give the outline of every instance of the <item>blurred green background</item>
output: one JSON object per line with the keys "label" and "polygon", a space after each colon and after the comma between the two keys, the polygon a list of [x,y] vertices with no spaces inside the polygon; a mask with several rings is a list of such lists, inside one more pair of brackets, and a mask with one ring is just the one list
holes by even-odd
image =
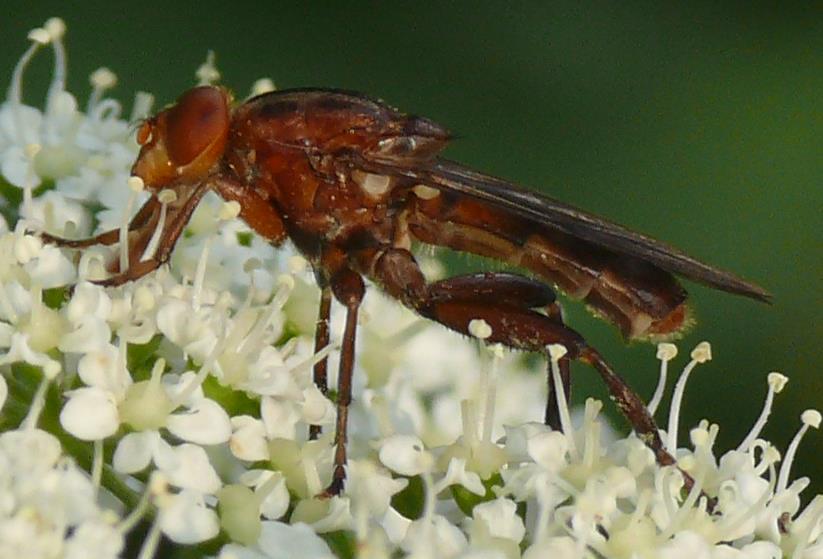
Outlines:
{"label": "blurred green background", "polygon": [[[103,64],[116,72],[120,81],[113,94],[129,106],[135,90],[152,91],[162,106],[193,84],[193,73],[209,49],[215,49],[224,82],[245,96],[254,80],[268,75],[282,88],[315,85],[360,90],[445,124],[461,137],[446,154],[482,170],[520,182],[674,244],[693,255],[762,284],[774,294],[774,305],[769,306],[688,284],[699,323],[681,343],[675,370],[682,368],[692,347],[701,340],[711,340],[715,360],[696,369],[686,395],[683,425],[691,426],[704,417],[720,424],[720,449],[738,444],[758,415],[766,389],[766,373],[777,369],[791,378],[777,402],[766,435],[784,451],[804,409],[823,407],[821,259],[823,199],[823,11],[818,3],[689,2],[677,7],[654,2],[410,3],[297,3],[144,1],[123,3],[8,2],[3,2],[1,68],[6,80],[27,43],[26,32],[54,14],[68,22],[69,89],[85,101],[89,73]],[[591,318],[579,305],[567,304],[569,319],[643,394],[650,395],[656,381],[655,347],[644,344],[625,345],[614,328]],[[794,474],[812,476],[814,485],[804,497],[823,491],[823,434],[811,432],[801,447]],[[52,58],[40,55],[24,88],[28,102],[40,103]],[[606,394],[590,369],[577,368],[576,400]],[[460,258],[454,268],[477,269],[478,262]]]}

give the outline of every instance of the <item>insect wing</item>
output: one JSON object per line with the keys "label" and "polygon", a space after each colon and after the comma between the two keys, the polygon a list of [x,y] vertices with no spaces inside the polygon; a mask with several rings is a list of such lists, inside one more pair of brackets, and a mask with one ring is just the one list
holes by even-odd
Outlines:
{"label": "insect wing", "polygon": [[611,251],[639,258],[670,272],[721,290],[746,296],[760,301],[769,302],[772,296],[761,287],[746,281],[729,272],[705,264],[666,244],[564,203],[504,180],[477,172],[458,163],[440,158],[411,164],[407,161],[376,160],[355,156],[351,164],[366,171],[405,177],[444,191],[449,191],[470,197],[515,214],[534,223],[557,229]]}

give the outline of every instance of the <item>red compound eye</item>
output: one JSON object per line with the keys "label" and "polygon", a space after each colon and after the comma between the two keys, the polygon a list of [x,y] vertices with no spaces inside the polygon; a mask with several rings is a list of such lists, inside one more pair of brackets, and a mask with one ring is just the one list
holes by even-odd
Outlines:
{"label": "red compound eye", "polygon": [[188,165],[205,151],[225,138],[230,124],[230,116],[225,93],[217,87],[205,86],[192,89],[185,93],[168,113],[166,124],[166,145],[171,161],[178,166]]}
{"label": "red compound eye", "polygon": [[153,137],[153,133],[154,127],[152,123],[148,120],[143,122],[139,129],[138,128],[136,139],[139,145],[143,146],[147,144],[152,141]]}

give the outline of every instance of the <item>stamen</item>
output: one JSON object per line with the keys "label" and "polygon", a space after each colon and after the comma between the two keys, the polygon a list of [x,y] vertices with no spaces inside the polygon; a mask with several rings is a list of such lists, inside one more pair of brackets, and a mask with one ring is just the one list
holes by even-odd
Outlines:
{"label": "stamen", "polygon": [[20,108],[22,105],[22,81],[24,72],[32,59],[41,46],[48,44],[50,37],[47,31],[42,28],[36,28],[29,32],[28,37],[32,43],[19,60],[14,69],[7,96],[12,109],[12,114],[18,135],[17,140],[22,144],[34,141],[36,139],[25,136],[28,129],[23,123]]}
{"label": "stamen", "polygon": [[257,258],[251,257],[244,261],[243,268],[244,272],[249,275],[249,288],[245,298],[240,308],[242,310],[250,307],[257,294],[257,289],[254,272],[257,270],[262,268],[262,262]]}
{"label": "stamen", "polygon": [[819,428],[821,423],[821,413],[813,409],[805,410],[801,415],[801,420],[803,424],[791,442],[786,452],[784,460],[781,466],[776,493],[779,493],[785,490],[787,486],[791,468],[796,452],[802,439],[809,427]]}
{"label": "stamen", "polygon": [[145,118],[149,115],[152,106],[154,102],[154,97],[152,94],[145,92],[136,92],[134,100],[132,110],[130,115],[129,122],[135,123]]}
{"label": "stamen", "polygon": [[277,88],[273,81],[269,78],[262,78],[255,81],[251,89],[251,95],[252,97],[275,91]]}
{"label": "stamen", "polygon": [[104,278],[107,273],[105,270],[105,260],[102,254],[90,251],[83,251],[78,266],[78,279],[92,281]]}
{"label": "stamen", "polygon": [[88,114],[90,120],[97,122],[101,122],[105,120],[117,120],[120,116],[121,108],[120,103],[113,99],[103,99],[93,107],[93,108]]}
{"label": "stamen", "polygon": [[265,335],[266,330],[278,311],[282,308],[291,293],[295,285],[294,280],[291,276],[286,275],[282,275],[277,279],[280,286],[268,307],[268,311],[261,320],[258,321],[246,338],[239,344],[238,353],[245,349],[258,347]]}
{"label": "stamen", "polygon": [[167,208],[168,204],[175,202],[177,198],[176,194],[173,190],[165,189],[158,194],[158,199],[161,203],[161,210],[157,225],[149,242],[140,260],[143,262],[153,259],[159,246],[164,230],[167,213]]}
{"label": "stamen", "polygon": [[776,448],[766,441],[756,439],[750,447],[749,453],[750,451],[754,457],[755,455],[755,451],[759,449],[760,451],[760,461],[756,463],[753,469],[754,475],[761,476],[772,466],[779,461],[781,457],[779,452]]}
{"label": "stamen", "polygon": [[410,323],[393,334],[382,338],[382,342],[387,346],[392,347],[398,347],[403,344],[408,342],[410,339],[426,329],[429,325],[423,320],[415,320]]}
{"label": "stamen", "polygon": [[[157,514],[154,519],[142,546],[137,559],[152,559],[155,555],[160,542],[161,534],[160,519],[161,515]],[[168,488],[165,476],[159,476],[156,471],[149,483],[149,492],[159,507],[163,505],[160,502],[168,496]]]}
{"label": "stamen", "polygon": [[550,497],[552,493],[547,485],[541,484],[536,487],[536,498],[539,506],[537,516],[535,523],[535,534],[532,541],[536,544],[540,544],[544,542],[548,532],[550,519],[549,517],[550,511],[556,504]]}
{"label": "stamen", "polygon": [[34,166],[35,158],[42,148],[40,144],[35,143],[27,144],[24,150],[28,162],[25,180],[23,187],[24,192],[23,205],[21,213],[24,218],[31,220],[33,216],[33,190],[37,185],[39,180],[35,171]]}
{"label": "stamen", "polygon": [[93,89],[87,104],[87,113],[92,113],[102,98],[105,91],[114,87],[117,83],[117,76],[109,69],[105,67],[101,67],[94,71],[90,76],[90,83]]}
{"label": "stamen", "polygon": [[812,534],[818,529],[823,518],[823,495],[817,495],[807,507],[803,511],[794,522],[794,539],[798,542],[791,555],[792,559],[806,557],[805,551],[813,540]]}
{"label": "stamen", "polygon": [[290,274],[296,275],[301,273],[305,271],[308,265],[306,259],[299,255],[294,255],[288,259],[287,266]]}
{"label": "stamen", "polygon": [[210,234],[205,240],[201,252],[196,269],[195,277],[192,292],[192,307],[196,312],[200,307],[200,300],[205,279],[207,265],[212,237]]}
{"label": "stamen", "polygon": [[763,407],[759,416],[749,433],[736,449],[739,451],[746,452],[759,435],[764,427],[771,412],[773,403],[774,395],[782,391],[788,381],[789,378],[777,372],[772,372],[767,376],[768,389],[765,401]]}
{"label": "stamen", "polygon": [[129,265],[129,245],[128,241],[129,227],[133,207],[139,194],[144,188],[144,182],[140,177],[132,176],[127,181],[127,185],[131,191],[124,211],[120,226],[119,233],[120,265],[120,272],[125,274]]}
{"label": "stamen", "polygon": [[638,496],[634,509],[632,512],[629,523],[634,524],[640,521],[644,517],[653,497],[653,491],[650,489],[644,489]]}
{"label": "stamen", "polygon": [[152,495],[151,487],[155,486],[158,482],[158,478],[164,478],[163,474],[156,470],[151,475],[150,479],[134,509],[117,525],[117,530],[122,534],[128,533],[141,519],[149,509],[149,502]]}
{"label": "stamen", "polygon": [[480,340],[484,340],[490,337],[492,333],[492,328],[484,319],[473,319],[469,322],[468,329],[469,334]]}
{"label": "stamen", "polygon": [[[289,368],[289,372],[298,372],[309,369],[319,362],[328,357],[331,352],[339,348],[339,346],[333,344],[329,344],[319,350],[308,358]],[[281,350],[281,354],[286,353]]]}
{"label": "stamen", "polygon": [[66,54],[62,39],[67,29],[63,20],[57,17],[53,17],[46,21],[44,28],[49,34],[55,58],[52,80],[48,91],[46,103],[46,113],[51,113],[60,94],[65,91],[66,71]]}
{"label": "stamen", "polygon": [[209,50],[207,54],[206,60],[197,70],[195,75],[199,81],[198,85],[211,85],[219,81],[221,76],[215,64],[215,51]]}
{"label": "stamen", "polygon": [[230,201],[222,204],[218,213],[218,219],[223,221],[227,221],[231,220],[235,218],[240,214],[241,208],[240,204],[236,201]]}
{"label": "stamen", "polygon": [[164,358],[158,358],[154,364],[151,372],[149,381],[149,385],[152,389],[156,389],[160,387],[162,376],[165,370],[165,366],[166,362]]}
{"label": "stamen", "polygon": [[59,363],[55,361],[50,361],[42,367],[43,373],[43,377],[32,399],[29,410],[21,425],[22,430],[32,430],[36,428],[41,413],[45,406],[46,400],[46,395],[49,385],[57,376],[61,372],[61,367]]}
{"label": "stamen", "polygon": [[667,527],[662,532],[660,536],[661,540],[667,540],[674,535],[680,525],[695,506],[699,498],[702,494],[702,488],[705,476],[705,468],[697,469],[697,461],[691,456],[685,456],[678,461],[679,468],[688,473],[692,473],[697,470],[696,475],[694,475],[694,483],[687,497],[683,503],[679,508]]}
{"label": "stamen", "polygon": [[676,384],[669,410],[668,434],[666,447],[669,452],[676,453],[677,446],[679,415],[686,384],[691,372],[698,363],[703,363],[711,359],[711,348],[709,342],[700,342],[691,353],[691,360],[686,366]]}
{"label": "stamen", "polygon": [[421,519],[423,523],[423,529],[419,545],[430,550],[431,546],[431,536],[435,511],[435,500],[436,496],[433,479],[432,475],[430,471],[426,471],[421,475],[424,485],[424,504],[423,515]]}
{"label": "stamen", "polygon": [[602,408],[602,402],[589,397],[585,403],[583,434],[584,432],[584,445],[582,463],[587,469],[593,469],[601,447],[600,440],[601,425],[596,420],[599,413]]}
{"label": "stamen", "polygon": [[194,392],[205,380],[209,373],[213,368],[218,355],[223,351],[225,344],[221,343],[217,343],[200,368],[194,378],[190,381],[188,385],[179,392],[176,397],[171,400],[172,410],[176,409],[189,399]]}
{"label": "stamen", "polygon": [[656,357],[661,361],[659,375],[658,383],[652,398],[647,407],[650,415],[654,415],[662,399],[666,386],[668,362],[675,358],[677,354],[677,348],[674,344],[668,343],[659,343]]}
{"label": "stamen", "polygon": [[774,495],[776,480],[774,461],[770,461],[768,485],[757,500],[746,508],[738,512],[732,516],[726,516],[717,521],[715,525],[717,530],[716,542],[722,541],[730,538],[741,525],[749,519],[757,516],[759,512],[764,510],[768,502]]}
{"label": "stamen", "polygon": [[676,518],[678,511],[671,489],[672,481],[679,484],[678,490],[682,487],[683,477],[676,467],[670,466],[663,468],[660,482],[663,495],[663,501],[670,524]]}
{"label": "stamen", "polygon": [[463,444],[469,450],[476,445],[478,440],[477,427],[477,421],[475,404],[470,400],[466,399],[461,401],[461,414],[463,433]]}
{"label": "stamen", "polygon": [[484,375],[486,396],[484,408],[484,419],[482,437],[483,442],[491,442],[494,419],[496,399],[496,383],[499,364],[503,357],[503,348],[501,344],[496,344],[488,348],[492,356],[492,360],[487,370],[487,374]]}
{"label": "stamen", "polygon": [[568,449],[570,457],[577,457],[577,452],[571,420],[565,393],[559,367],[559,360],[566,355],[567,350],[564,346],[557,344],[551,344],[547,347],[549,355],[551,372],[553,380],[554,386],[557,387],[554,391],[557,402],[561,427],[568,441]]}

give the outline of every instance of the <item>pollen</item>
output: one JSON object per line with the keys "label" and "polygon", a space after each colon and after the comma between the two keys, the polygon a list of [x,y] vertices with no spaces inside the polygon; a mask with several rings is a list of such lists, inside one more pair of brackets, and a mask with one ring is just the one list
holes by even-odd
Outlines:
{"label": "pollen", "polygon": [[175,202],[177,199],[177,194],[173,190],[167,189],[163,189],[158,195],[158,200],[163,204],[169,204]]}
{"label": "pollen", "polygon": [[50,34],[45,29],[41,28],[35,28],[28,33],[28,39],[41,45],[45,45],[49,43],[51,39]]}
{"label": "pollen", "polygon": [[822,419],[821,413],[817,410],[813,409],[810,409],[803,412],[801,416],[801,421],[805,424],[817,429],[820,427]]}
{"label": "pollen", "polygon": [[712,359],[711,346],[708,342],[705,341],[698,344],[691,353],[691,359],[699,363],[704,363]]}
{"label": "pollen", "polygon": [[116,74],[106,67],[101,67],[94,71],[90,76],[90,83],[94,88],[107,89],[114,87],[117,83],[117,78]]}
{"label": "pollen", "polygon": [[492,333],[492,328],[484,319],[474,319],[469,322],[468,329],[469,333],[477,339],[484,340],[490,337]]}
{"label": "pollen", "polygon": [[219,212],[219,219],[226,221],[236,218],[240,214],[241,208],[240,203],[234,200],[229,202],[222,204]]}
{"label": "pollen", "polygon": [[145,187],[143,179],[139,177],[135,176],[131,176],[127,181],[127,185],[132,192],[138,193],[143,191]]}

